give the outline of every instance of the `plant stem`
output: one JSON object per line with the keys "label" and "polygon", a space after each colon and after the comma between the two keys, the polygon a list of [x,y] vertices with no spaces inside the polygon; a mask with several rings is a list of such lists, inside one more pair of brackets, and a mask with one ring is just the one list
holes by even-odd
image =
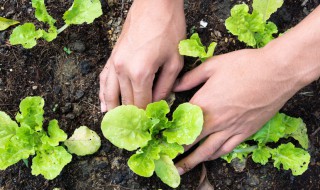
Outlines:
{"label": "plant stem", "polygon": [[253,145],[255,146],[251,146],[246,148],[238,148],[233,150],[233,152],[240,153],[250,153],[254,151],[254,150],[258,148],[258,146],[257,145]]}
{"label": "plant stem", "polygon": [[70,24],[65,24],[65,25],[58,29],[57,33],[59,34],[60,33],[66,29],[69,25]]}

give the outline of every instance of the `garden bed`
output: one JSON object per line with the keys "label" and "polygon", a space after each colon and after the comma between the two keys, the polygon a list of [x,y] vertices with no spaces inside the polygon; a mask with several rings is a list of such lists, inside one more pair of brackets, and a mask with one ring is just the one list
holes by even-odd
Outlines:
{"label": "garden bed", "polygon": [[[0,110],[6,112],[13,118],[18,111],[18,106],[21,100],[27,96],[41,96],[46,100],[45,111],[45,117],[59,120],[60,126],[70,136],[77,127],[85,125],[96,131],[102,137],[100,125],[103,115],[100,111],[100,105],[98,96],[99,88],[99,74],[104,66],[121,31],[121,26],[124,21],[131,2],[116,0],[101,0],[104,14],[92,24],[72,26],[63,32],[52,42],[39,41],[38,45],[29,51],[19,46],[12,46],[7,42],[13,28],[0,32]],[[241,172],[236,172],[232,166],[220,159],[204,163],[208,171],[208,179],[216,189],[320,189],[320,131],[320,79],[298,92],[293,98],[288,101],[281,111],[291,116],[302,118],[307,125],[310,142],[311,161],[308,170],[301,176],[293,177],[290,171],[278,170],[270,163],[264,166],[256,164],[249,160],[245,169]],[[74,156],[72,162],[65,167],[60,176],[53,180],[49,181],[40,176],[32,176],[30,170],[22,161],[4,171],[0,171],[0,190],[18,189],[20,190],[61,188],[67,190],[95,189],[171,189],[155,177],[147,178],[139,177],[130,170],[126,163],[131,153],[117,148],[112,145],[106,139],[102,138],[102,145],[99,151],[92,156],[78,157]],[[224,25],[225,19],[229,16],[231,7],[243,1],[207,0],[187,0],[185,4],[188,32],[189,37],[191,29],[198,32],[203,41],[207,46],[212,40],[218,43],[215,54],[221,54],[245,48],[244,44],[239,42],[235,37],[228,33]],[[297,24],[320,3],[318,0],[286,0],[282,8],[269,19],[279,26],[279,31],[283,32]],[[39,24],[34,17],[34,11],[29,0],[7,0],[0,2],[1,16],[18,20],[22,23],[29,21]],[[62,15],[73,1],[53,0],[46,1],[49,13],[58,20],[57,25],[62,26]],[[201,165],[182,176],[181,186],[177,189],[196,189],[199,183],[201,169]],[[176,94],[176,105],[189,100],[195,91],[195,90]],[[183,72],[192,68],[192,64],[195,60],[187,58]],[[200,28],[200,20],[208,22],[208,27]],[[68,54],[64,51],[64,47],[71,49],[72,53]]]}

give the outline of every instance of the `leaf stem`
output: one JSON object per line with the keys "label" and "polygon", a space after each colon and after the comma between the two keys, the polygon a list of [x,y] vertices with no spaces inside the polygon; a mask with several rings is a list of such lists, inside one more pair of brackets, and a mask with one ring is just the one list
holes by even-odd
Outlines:
{"label": "leaf stem", "polygon": [[59,34],[65,30],[69,25],[70,24],[65,24],[65,25],[58,29],[57,33]]}
{"label": "leaf stem", "polygon": [[254,150],[258,148],[258,147],[259,146],[255,145],[253,146],[252,146],[244,148],[237,148],[233,150],[233,152],[238,153],[250,153],[254,151]]}

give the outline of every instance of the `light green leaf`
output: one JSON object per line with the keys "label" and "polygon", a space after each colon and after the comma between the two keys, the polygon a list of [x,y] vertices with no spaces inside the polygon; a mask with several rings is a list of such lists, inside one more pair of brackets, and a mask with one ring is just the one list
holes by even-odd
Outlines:
{"label": "light green leaf", "polygon": [[160,154],[163,154],[168,156],[172,159],[173,159],[180,153],[181,155],[184,151],[184,150],[183,146],[182,146],[177,143],[169,143],[165,140],[161,140],[163,141],[160,141],[159,145],[158,145],[161,151],[160,150]]}
{"label": "light green leaf", "polygon": [[163,133],[164,136],[167,137],[167,141],[170,143],[178,143],[179,145],[190,144],[194,142],[196,138],[200,135],[202,129],[203,123],[203,114],[201,108],[195,105],[193,105],[189,103],[186,103],[179,105],[177,109],[174,111],[173,116],[173,120],[170,128],[166,129]]}
{"label": "light green leaf", "polygon": [[32,160],[32,167],[31,165],[32,173],[33,175],[37,175],[42,174],[45,178],[49,180],[53,179],[59,175],[65,165],[67,165],[72,159],[72,155],[67,152],[63,147],[59,146],[55,147],[52,147],[49,149],[37,152],[37,154]]}
{"label": "light green leaf", "polygon": [[263,165],[265,165],[268,161],[271,156],[271,153],[273,153],[273,149],[270,148],[265,146],[259,146],[258,148],[254,150],[252,154],[252,158],[254,162],[259,163]]}
{"label": "light green leaf", "polygon": [[0,31],[2,31],[8,28],[13,25],[15,25],[19,23],[19,21],[17,21],[9,19],[2,17],[0,17]]}
{"label": "light green leaf", "polygon": [[253,0],[253,4],[252,5],[254,10],[258,12],[263,15],[263,20],[266,21],[270,18],[271,14],[275,13],[277,10],[277,9],[281,7],[284,1],[282,0]]}
{"label": "light green leaf", "polygon": [[163,155],[157,160],[155,160],[155,171],[158,177],[166,184],[173,188],[175,188],[179,186],[180,182],[180,176],[173,162],[170,158],[169,156]]}
{"label": "light green leaf", "polygon": [[237,158],[241,161],[245,158],[249,157],[248,156],[248,154],[252,153],[252,151],[256,149],[256,146],[252,146],[252,147],[245,143],[241,143],[231,152],[225,155],[221,156],[221,158],[225,160],[230,164],[233,159]]}
{"label": "light green leaf", "polygon": [[92,23],[94,20],[102,15],[102,12],[100,0],[74,0],[74,1],[72,5],[69,9],[69,10],[65,12],[63,18],[68,25],[75,24],[82,24],[85,22],[88,24]]}
{"label": "light green leaf", "polygon": [[263,19],[263,16],[256,11],[253,11],[252,15],[248,13],[249,9],[249,8],[246,4],[243,4],[239,5],[235,5],[231,10],[231,15],[230,17],[226,19],[225,24],[226,28],[234,35],[238,36],[239,41],[245,42],[246,44],[250,46],[255,47],[257,44],[255,37],[255,32],[263,33],[265,27],[265,23]]}
{"label": "light green leaf", "polygon": [[18,129],[18,126],[16,122],[12,120],[11,120],[10,116],[9,116],[5,113],[1,111],[0,112],[0,149],[4,149],[7,143],[9,143],[11,138],[16,134],[16,130]]}
{"label": "light green leaf", "polygon": [[33,96],[35,97],[27,97],[21,101],[19,108],[20,108],[20,114],[19,112],[16,116],[16,120],[20,123],[21,126],[27,125],[32,129],[36,131],[38,131],[42,130],[42,128],[44,117],[43,118],[44,110],[43,111],[44,104],[44,99],[38,96]]}
{"label": "light green leaf", "polygon": [[271,41],[274,39],[273,34],[276,34],[278,31],[277,26],[272,22],[267,22],[269,23],[265,24],[265,28],[263,32],[261,33],[255,33],[255,37],[258,49],[259,48],[264,47],[266,45]]}
{"label": "light green leaf", "polygon": [[160,149],[158,145],[157,141],[149,141],[149,144],[141,150],[136,153],[137,154],[132,155],[128,161],[128,164],[131,170],[137,174],[144,177],[148,177],[152,176],[153,172],[154,172],[155,168],[154,160],[156,160],[160,158],[159,153],[160,153]]}
{"label": "light green leaf", "polygon": [[286,128],[285,133],[286,133],[285,138],[287,138],[291,137],[298,141],[301,146],[305,149],[308,149],[309,144],[309,140],[307,132],[307,128],[306,125],[301,118],[296,118],[288,116],[284,116],[283,121],[284,124]]}
{"label": "light green leaf", "polygon": [[58,146],[60,141],[61,143],[67,139],[67,134],[61,129],[60,128],[57,120],[52,120],[49,122],[48,131],[49,136],[45,135],[42,137],[42,141],[43,143],[47,143],[51,146]]}
{"label": "light green leaf", "polygon": [[296,148],[292,143],[287,143],[289,144],[283,144],[278,147],[274,152],[272,155],[272,159],[274,160],[274,167],[277,167],[279,170],[282,163],[283,169],[287,170],[291,169],[293,175],[300,175],[305,172],[308,168],[308,165],[310,161],[310,156],[308,152],[300,148]]}
{"label": "light green leaf", "polygon": [[157,134],[159,131],[168,127],[167,122],[168,122],[168,118],[166,116],[170,111],[170,109],[166,101],[162,100],[160,101],[148,104],[147,108],[146,109],[146,115],[151,119],[153,123],[153,127],[150,130],[152,134]]}
{"label": "light green leaf", "polygon": [[104,136],[112,143],[119,148],[123,148],[130,151],[137,149],[137,148],[146,146],[151,137],[149,130],[153,125],[151,121],[147,116],[145,111],[136,107],[131,105],[126,105],[128,106],[123,105],[116,108],[106,113],[101,124],[101,128]]}
{"label": "light green leaf", "polygon": [[16,45],[21,44],[24,48],[29,49],[35,46],[37,42],[35,41],[38,39],[42,37],[43,35],[44,30],[36,30],[34,24],[32,23],[26,23],[22,25],[15,28],[10,36],[10,42],[12,45]]}
{"label": "light green leaf", "polygon": [[92,154],[96,152],[97,152],[101,145],[101,140],[97,133],[91,130],[87,127],[85,126],[81,126],[75,130],[73,135],[67,140],[63,143],[68,147],[68,151],[71,153],[74,153],[79,156],[82,156]]}
{"label": "light green leaf", "polygon": [[262,144],[265,144],[269,142],[276,142],[285,135],[284,130],[285,132],[285,126],[282,121],[283,120],[283,116],[281,114],[277,113],[274,117],[269,120],[260,130],[251,137],[253,140],[257,141]]}
{"label": "light green leaf", "polygon": [[196,40],[188,39],[180,41],[179,46],[179,51],[180,55],[183,55],[193,57],[202,57],[206,55],[205,47],[204,46],[200,46]]}

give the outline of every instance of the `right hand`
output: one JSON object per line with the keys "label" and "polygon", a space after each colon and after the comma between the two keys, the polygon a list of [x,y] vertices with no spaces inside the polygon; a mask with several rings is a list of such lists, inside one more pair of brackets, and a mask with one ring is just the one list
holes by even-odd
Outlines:
{"label": "right hand", "polygon": [[[114,108],[120,104],[119,97],[121,95],[122,104],[133,104],[141,108],[145,108],[148,103],[165,98],[170,92],[175,80],[183,66],[183,58],[179,55],[178,48],[179,41],[185,38],[186,28],[184,13],[183,0],[135,0],[130,9],[122,31],[109,59],[100,75],[100,91],[99,96],[101,103],[101,111],[104,112]],[[160,73],[155,86],[153,86],[156,72]]]}

